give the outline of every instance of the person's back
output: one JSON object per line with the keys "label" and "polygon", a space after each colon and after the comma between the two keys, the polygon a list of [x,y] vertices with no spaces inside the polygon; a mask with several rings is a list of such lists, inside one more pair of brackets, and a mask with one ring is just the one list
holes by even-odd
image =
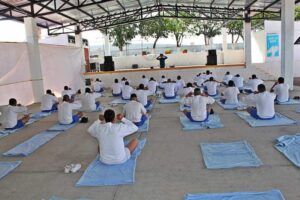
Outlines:
{"label": "person's back", "polygon": [[3,121],[3,126],[6,128],[12,128],[16,126],[18,122],[18,113],[22,113],[27,111],[27,107],[23,106],[17,106],[7,105],[2,109]]}
{"label": "person's back", "polygon": [[274,101],[276,97],[276,95],[272,93],[265,91],[266,92],[256,94],[254,95],[256,99],[255,101],[256,103],[257,113],[259,117],[264,118],[269,118],[274,116],[275,114]]}
{"label": "person's back", "polygon": [[102,89],[103,91],[103,83],[99,81],[97,81],[93,84],[93,88],[95,92],[101,92]]}
{"label": "person's back", "polygon": [[236,76],[231,79],[234,81],[235,86],[239,88],[243,88],[244,87],[244,83],[242,82],[244,82],[244,78],[239,76]]}
{"label": "person's back", "polygon": [[86,93],[83,95],[82,96],[81,100],[82,106],[81,110],[90,112],[91,111],[95,111],[96,109],[96,99],[102,96],[100,95],[102,94],[96,93]]}
{"label": "person's back", "polygon": [[146,106],[148,102],[148,96],[150,95],[150,91],[149,90],[139,89],[135,91],[135,92],[137,96],[138,101],[144,106]]}
{"label": "person's back", "polygon": [[170,82],[168,82],[164,84],[164,92],[166,97],[171,97],[175,96],[176,83]]}
{"label": "person's back", "polygon": [[183,79],[182,80],[180,76],[178,76],[176,82],[177,91],[183,89],[185,85],[185,81]]}
{"label": "person's back", "polygon": [[238,94],[240,93],[238,88],[236,87],[227,87],[224,92],[225,103],[228,104],[238,104]]}
{"label": "person's back", "polygon": [[58,120],[60,124],[71,124],[73,121],[73,116],[72,114],[74,109],[79,109],[81,108],[81,104],[78,102],[71,103],[64,101],[58,105]]}
{"label": "person's back", "polygon": [[193,120],[198,121],[202,121],[206,119],[207,117],[207,104],[211,104],[215,102],[215,100],[211,97],[207,97],[199,95],[195,95],[197,96],[188,97],[186,100],[185,104],[191,106],[191,115],[193,119]]}
{"label": "person's back", "polygon": [[192,87],[187,87],[183,89],[183,95],[185,96],[194,91],[194,88]]}
{"label": "person's back", "polygon": [[257,89],[258,85],[263,83],[263,81],[257,78],[253,78],[255,79],[249,79],[247,83],[247,87],[248,86],[251,91],[252,89],[252,92],[257,91]]}
{"label": "person's back", "polygon": [[207,91],[208,95],[217,95],[217,86],[220,84],[214,81],[207,81],[209,82],[205,82],[203,85],[207,88]]}
{"label": "person's back", "polygon": [[121,90],[122,92],[122,98],[125,99],[130,99],[130,95],[132,94],[133,90],[133,89],[130,85],[129,87],[129,82],[127,86],[126,84],[126,82],[124,86],[123,86]]}
{"label": "person's back", "polygon": [[125,118],[133,122],[140,122],[141,118],[143,114],[146,114],[146,110],[144,106],[141,103],[134,100],[131,100],[125,104],[123,114],[127,117]]}
{"label": "person's back", "polygon": [[289,99],[289,85],[285,83],[280,83],[282,84],[279,84],[275,86],[274,87],[274,93],[277,95],[276,100],[280,102],[287,102]]}
{"label": "person's back", "polygon": [[112,86],[112,93],[115,94],[120,94],[122,89],[122,84],[117,82],[118,83],[113,83]]}
{"label": "person's back", "polygon": [[148,88],[151,94],[155,94],[156,90],[157,90],[158,84],[155,80],[150,80],[148,84]]}
{"label": "person's back", "polygon": [[149,80],[145,77],[144,77],[140,80],[140,84],[143,84],[146,88],[148,86]]}
{"label": "person's back", "polygon": [[44,94],[42,97],[41,101],[41,105],[40,109],[43,111],[44,110],[51,110],[53,105],[57,102],[58,102],[58,100],[54,95],[48,94]]}
{"label": "person's back", "polygon": [[229,81],[232,80],[233,76],[230,74],[226,74],[223,79],[223,82],[226,84],[228,84]]}

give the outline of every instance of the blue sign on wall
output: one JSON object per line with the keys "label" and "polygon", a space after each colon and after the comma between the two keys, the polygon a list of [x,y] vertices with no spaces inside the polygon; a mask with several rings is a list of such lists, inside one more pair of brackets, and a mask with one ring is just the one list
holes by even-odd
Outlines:
{"label": "blue sign on wall", "polygon": [[267,34],[267,57],[270,58],[275,57],[279,57],[279,35],[277,34]]}

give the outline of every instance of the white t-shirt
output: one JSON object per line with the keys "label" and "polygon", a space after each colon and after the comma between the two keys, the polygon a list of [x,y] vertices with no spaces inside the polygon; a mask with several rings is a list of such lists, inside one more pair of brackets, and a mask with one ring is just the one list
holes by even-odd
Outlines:
{"label": "white t-shirt", "polygon": [[244,86],[244,82],[243,84],[244,78],[242,77],[233,77],[232,80],[233,80],[236,87],[241,88]]}
{"label": "white t-shirt", "polygon": [[166,83],[167,79],[166,78],[162,78],[159,83],[159,87],[163,88],[164,84],[165,81]]}
{"label": "white t-shirt", "polygon": [[163,84],[165,96],[167,97],[171,97],[175,96],[176,84],[177,83],[165,83]]}
{"label": "white t-shirt", "polygon": [[64,95],[68,95],[70,99],[71,98],[73,97],[71,96],[75,94],[75,91],[71,90],[63,90],[62,93],[62,98]]}
{"label": "white t-shirt", "polygon": [[97,139],[99,143],[100,153],[100,161],[106,164],[121,164],[126,162],[130,158],[130,154],[129,150],[125,146],[124,141],[124,137],[133,133],[137,131],[138,127],[136,126],[130,121],[124,118],[123,118],[121,123],[106,123],[99,120],[95,121],[88,129],[89,134]]}
{"label": "white t-shirt", "polygon": [[134,92],[137,96],[138,101],[143,105],[146,106],[148,101],[148,96],[151,95],[149,90],[135,90],[135,92]]}
{"label": "white t-shirt", "polygon": [[113,83],[112,86],[112,93],[115,94],[120,94],[123,86],[121,83]]}
{"label": "white t-shirt", "polygon": [[122,88],[122,97],[125,99],[130,99],[131,95],[133,91],[133,88],[132,87],[128,85],[124,85]]}
{"label": "white t-shirt", "polygon": [[27,107],[23,106],[13,106],[9,105],[5,107],[4,107],[2,111],[2,117],[1,117],[3,120],[3,126],[6,128],[12,128],[16,126],[17,125],[18,117],[18,113],[22,113],[27,111]]}
{"label": "white t-shirt", "polygon": [[94,81],[93,88],[95,92],[100,92],[100,91],[103,87],[103,83],[99,81],[96,81],[95,83]]}
{"label": "white t-shirt", "polygon": [[77,102],[79,101],[72,103],[66,102],[64,101],[58,105],[58,120],[60,124],[71,124],[73,121],[73,116],[72,111],[76,109],[80,109],[81,107],[81,103]]}
{"label": "white t-shirt", "polygon": [[201,79],[206,80],[209,78],[206,74],[201,74],[200,77]]}
{"label": "white t-shirt", "polygon": [[41,101],[41,105],[40,109],[43,111],[44,110],[51,110],[53,105],[57,102],[58,102],[57,96],[56,98],[55,96],[48,94],[44,94],[42,97]]}
{"label": "white t-shirt", "polygon": [[185,86],[185,81],[182,79],[178,80],[176,82],[177,87],[176,85],[177,88],[177,91],[183,89]]}
{"label": "white t-shirt", "polygon": [[140,84],[143,84],[146,88],[148,85],[149,81],[150,80],[146,78],[142,78],[140,82]]}
{"label": "white t-shirt", "polygon": [[247,83],[247,85],[248,89],[249,89],[253,92],[257,91],[258,84],[259,85],[263,83],[263,81],[259,79],[249,79]]}
{"label": "white t-shirt", "polygon": [[96,109],[96,99],[102,96],[101,95],[100,93],[86,93],[82,95],[81,96],[81,101],[82,105],[81,110],[83,111],[92,112],[90,111],[95,111]]}
{"label": "white t-shirt", "polygon": [[232,80],[233,76],[229,74],[230,75],[225,75],[223,79],[223,82],[227,84],[228,84],[229,81]]}
{"label": "white t-shirt", "polygon": [[183,89],[183,95],[185,96],[190,93],[192,92],[193,93],[194,92],[194,88],[192,87],[187,87]]}
{"label": "white t-shirt", "polygon": [[132,100],[125,104],[123,109],[123,113],[126,118],[127,119],[133,122],[140,122],[141,120],[142,115],[147,113],[147,112],[144,106],[139,102]]}
{"label": "white t-shirt", "polygon": [[218,83],[214,81],[207,81],[209,82],[205,82],[203,85],[207,87],[207,93],[210,95],[216,95],[217,93],[217,86],[219,86],[219,83]]}
{"label": "white t-shirt", "polygon": [[207,97],[198,95],[197,96],[189,97],[184,99],[184,104],[190,106],[191,106],[191,115],[194,121],[202,121],[206,119],[207,117],[207,104],[212,104],[216,101],[211,97]]}
{"label": "white t-shirt", "polygon": [[225,103],[228,104],[238,104],[238,94],[240,93],[238,88],[236,87],[227,87],[224,92],[224,99],[226,100]]}
{"label": "white t-shirt", "polygon": [[256,106],[257,111],[257,115],[262,118],[270,118],[274,116],[275,114],[274,101],[276,97],[277,96],[273,93],[267,92],[266,90],[266,92],[255,94],[251,94],[247,96],[246,95],[245,101],[246,99],[247,103],[254,103]]}
{"label": "white t-shirt", "polygon": [[149,81],[148,86],[148,88],[151,94],[155,94],[156,90],[157,90],[158,84],[156,81]]}
{"label": "white t-shirt", "polygon": [[276,99],[280,102],[285,102],[289,100],[289,85],[285,83],[281,84],[277,84],[273,89],[274,89],[274,93],[277,95]]}
{"label": "white t-shirt", "polygon": [[204,79],[200,77],[199,77],[195,80],[198,87],[201,87],[205,80],[206,79]]}

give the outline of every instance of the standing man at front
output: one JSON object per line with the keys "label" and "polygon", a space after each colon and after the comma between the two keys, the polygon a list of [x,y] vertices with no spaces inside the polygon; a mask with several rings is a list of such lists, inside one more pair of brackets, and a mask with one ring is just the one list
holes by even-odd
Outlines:
{"label": "standing man at front", "polygon": [[164,54],[159,54],[161,55],[157,57],[157,60],[161,61],[160,62],[160,68],[165,68],[165,60],[169,58],[168,57],[163,55]]}

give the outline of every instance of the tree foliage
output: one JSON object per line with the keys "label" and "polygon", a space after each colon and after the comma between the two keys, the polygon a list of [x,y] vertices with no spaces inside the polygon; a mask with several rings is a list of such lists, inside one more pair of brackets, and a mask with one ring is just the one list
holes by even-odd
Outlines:
{"label": "tree foliage", "polygon": [[221,29],[223,25],[222,22],[217,21],[205,20],[207,21],[202,20],[200,21],[194,21],[193,25],[193,29],[192,33],[199,36],[200,35],[204,35],[205,45],[207,45],[209,44],[209,40],[214,37],[221,34]]}
{"label": "tree foliage", "polygon": [[110,37],[113,41],[113,45],[119,48],[120,51],[123,51],[124,47],[125,46],[130,43],[130,42],[138,33],[136,24],[129,24],[125,25],[121,25],[114,27],[108,31]]}
{"label": "tree foliage", "polygon": [[175,38],[176,42],[176,46],[179,47],[182,45],[183,38],[185,37],[187,33],[189,33],[191,21],[190,19],[173,18],[171,19],[167,19],[166,23],[166,27],[169,33],[171,33]]}
{"label": "tree foliage", "polygon": [[[242,39],[244,39],[244,27],[243,23],[245,23],[241,20],[231,20],[233,21],[228,21],[225,26],[227,28],[228,32],[228,34],[230,34],[232,38],[232,44],[236,44],[241,36]],[[234,37],[234,36],[237,36],[235,40]]]}
{"label": "tree foliage", "polygon": [[155,38],[155,40],[153,44],[153,49],[157,48],[156,47],[157,41],[161,38],[166,38],[168,37],[167,20],[163,18],[156,20],[142,21],[139,25],[139,34],[143,37],[147,39],[150,38]]}
{"label": "tree foliage", "polygon": [[295,20],[300,20],[300,6],[296,6],[295,11]]}

